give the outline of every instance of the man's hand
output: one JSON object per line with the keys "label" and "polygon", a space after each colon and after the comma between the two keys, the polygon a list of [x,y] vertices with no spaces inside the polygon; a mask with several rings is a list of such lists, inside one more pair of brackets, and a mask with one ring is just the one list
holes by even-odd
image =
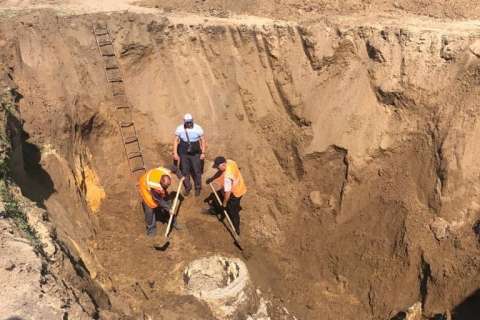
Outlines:
{"label": "man's hand", "polygon": [[206,180],[206,184],[208,185],[211,184],[214,180],[215,179],[209,178]]}
{"label": "man's hand", "polygon": [[176,152],[175,154],[174,152],[173,157],[175,161],[179,161],[180,159],[178,154]]}
{"label": "man's hand", "polygon": [[231,192],[225,192],[223,202],[223,207],[226,208],[231,196]]}
{"label": "man's hand", "polygon": [[200,158],[200,160],[204,160],[205,158],[205,154],[203,153],[201,153]]}

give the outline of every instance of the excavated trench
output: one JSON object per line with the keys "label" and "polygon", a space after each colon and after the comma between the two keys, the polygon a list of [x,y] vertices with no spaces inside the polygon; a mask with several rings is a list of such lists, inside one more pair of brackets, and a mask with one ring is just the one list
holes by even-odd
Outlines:
{"label": "excavated trench", "polygon": [[[411,19],[405,24],[386,19],[371,22],[337,17],[301,24],[256,18],[229,19],[120,13],[106,15],[58,16],[49,10],[24,13],[0,20],[0,59],[21,97],[18,102],[22,130],[13,141],[12,172],[24,195],[46,209],[56,229],[56,239],[91,285],[84,288],[96,303],[97,317],[187,319],[394,319],[407,317],[407,309],[418,303],[425,318],[473,319],[479,287],[479,243],[473,228],[480,215],[478,202],[480,166],[476,160],[480,130],[477,119],[480,67],[480,37],[472,24]],[[191,112],[205,130],[209,145],[207,163],[220,153],[238,161],[250,189],[242,204],[242,238],[250,254],[244,257],[233,244],[227,229],[217,219],[201,214],[202,200],[191,197],[182,202],[179,219],[187,228],[174,233],[170,247],[162,253],[151,248],[155,241],[145,236],[142,214],[117,124],[116,102],[112,97],[91,26],[99,22],[109,24],[146,167],[170,163],[172,132],[185,112]],[[204,284],[217,294],[242,277],[244,283],[233,295],[239,306],[224,297],[208,297]]]}

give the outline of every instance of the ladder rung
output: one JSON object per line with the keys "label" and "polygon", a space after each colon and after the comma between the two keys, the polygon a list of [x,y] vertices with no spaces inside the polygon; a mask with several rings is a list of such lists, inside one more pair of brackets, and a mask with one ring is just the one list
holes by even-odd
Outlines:
{"label": "ladder rung", "polygon": [[141,157],[142,157],[142,153],[140,152],[132,152],[127,154],[127,158],[130,159]]}
{"label": "ladder rung", "polygon": [[107,77],[111,79],[117,79],[117,78],[121,79],[122,77],[122,75],[119,69],[120,68],[106,68],[107,70]]}
{"label": "ladder rung", "polygon": [[138,141],[138,138],[135,136],[128,136],[130,137],[125,137],[124,142],[126,144],[128,144],[133,143]]}
{"label": "ladder rung", "polygon": [[124,81],[120,78],[116,77],[117,78],[112,78],[108,79],[108,82],[113,83],[121,83]]}
{"label": "ladder rung", "polygon": [[115,56],[115,52],[112,44],[108,45],[100,46],[100,48],[99,48],[102,55],[102,56],[107,57],[113,57]]}
{"label": "ladder rung", "polygon": [[134,122],[132,122],[120,121],[119,124],[121,127],[129,127],[134,125]]}
{"label": "ladder rung", "polygon": [[108,40],[104,40],[102,41],[98,41],[98,44],[100,47],[108,45],[112,45],[112,42]]}
{"label": "ladder rung", "polygon": [[109,70],[110,69],[114,69],[119,68],[119,66],[117,62],[116,57],[104,57],[104,63],[105,69]]}
{"label": "ladder rung", "polygon": [[123,83],[117,83],[113,82],[115,83],[111,83],[111,86],[112,94],[114,97],[119,96],[125,96],[125,88]]}
{"label": "ladder rung", "polygon": [[141,167],[136,167],[131,170],[132,173],[139,171],[145,171],[145,167],[143,166],[139,166]]}
{"label": "ladder rung", "polygon": [[[121,96],[125,96],[125,92],[124,88],[119,87],[117,88],[112,88],[112,95],[115,97]],[[114,83],[116,82],[110,84],[115,85],[119,85],[123,84],[123,82],[121,83]]]}
{"label": "ladder rung", "polygon": [[107,70],[114,70],[119,69],[119,66],[117,65],[106,65],[105,68]]}
{"label": "ladder rung", "polygon": [[105,27],[95,27],[94,30],[95,35],[98,36],[108,35],[108,29]]}
{"label": "ladder rung", "polygon": [[124,95],[119,95],[121,96],[117,96],[113,98],[113,101],[115,105],[128,105],[128,101],[126,96]]}
{"label": "ladder rung", "polygon": [[122,76],[119,69],[107,69],[106,71],[106,75],[108,82],[112,83],[113,82],[123,82],[122,77]]}
{"label": "ladder rung", "polygon": [[108,31],[106,30],[101,30],[101,31],[97,29],[96,31],[95,29],[95,35],[98,36],[103,36],[108,35]]}

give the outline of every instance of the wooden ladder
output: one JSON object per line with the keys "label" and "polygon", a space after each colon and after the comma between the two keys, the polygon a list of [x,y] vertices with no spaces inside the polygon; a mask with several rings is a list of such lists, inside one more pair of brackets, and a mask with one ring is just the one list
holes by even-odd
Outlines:
{"label": "wooden ladder", "polygon": [[124,83],[121,71],[107,24],[98,23],[93,26],[93,30],[99,52],[103,60],[106,79],[109,85],[115,107],[115,117],[118,124],[124,147],[125,153],[131,173],[135,175],[139,174],[143,174],[146,170],[140,143],[135,126],[133,121],[131,105],[126,95]]}

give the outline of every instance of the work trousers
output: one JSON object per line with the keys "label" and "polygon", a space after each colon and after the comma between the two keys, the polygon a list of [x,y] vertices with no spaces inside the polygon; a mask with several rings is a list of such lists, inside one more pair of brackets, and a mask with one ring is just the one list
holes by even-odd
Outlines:
{"label": "work trousers", "polygon": [[236,197],[232,194],[228,202],[227,203],[227,212],[229,215],[231,219],[236,231],[239,236],[240,234],[240,213],[241,207],[240,205],[241,197]]}
{"label": "work trousers", "polygon": [[164,223],[168,222],[169,217],[169,213],[168,211],[164,209],[159,207],[155,208],[151,208],[143,202],[142,201],[142,206],[143,208],[146,226],[146,229],[147,235],[153,236],[156,232],[156,221],[158,220]]}
{"label": "work trousers", "polygon": [[202,183],[201,179],[202,177],[202,161],[200,158],[200,154],[191,155],[187,154],[180,154],[180,167],[182,175],[185,177],[184,184],[185,189],[188,193],[192,188],[192,185],[190,180],[190,176],[192,176],[196,190],[200,190]]}
{"label": "work trousers", "polygon": [[[235,197],[232,193],[227,204],[226,210],[238,235],[240,235],[240,215],[241,207],[240,202],[242,197]],[[214,194],[213,193],[204,200],[214,209],[216,213],[221,215],[223,220],[224,213],[220,204],[216,201]],[[222,190],[218,192],[218,194],[222,202],[224,198],[224,191]]]}

